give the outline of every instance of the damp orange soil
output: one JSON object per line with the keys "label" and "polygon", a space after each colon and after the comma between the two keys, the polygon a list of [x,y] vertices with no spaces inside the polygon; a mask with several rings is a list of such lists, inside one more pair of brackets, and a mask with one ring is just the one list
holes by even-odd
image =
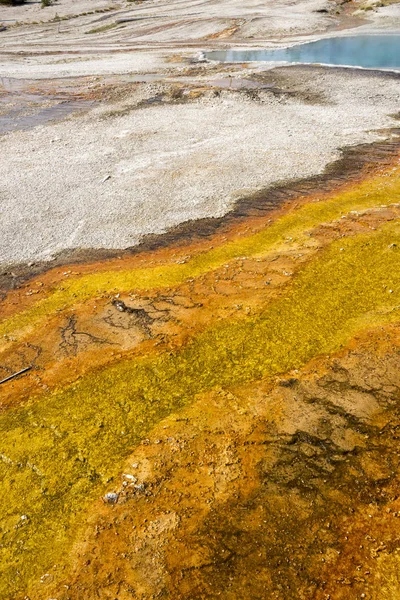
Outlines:
{"label": "damp orange soil", "polygon": [[397,373],[400,366],[400,328],[388,325],[353,338],[347,348],[329,358],[312,360],[305,368],[280,377],[243,386],[219,388],[202,397],[189,408],[162,421],[135,450],[121,470],[121,479],[108,489],[120,495],[116,506],[97,501],[89,511],[87,528],[73,549],[73,569],[66,575],[50,570],[46,584],[37,588],[35,597],[77,600],[83,598],[149,599],[158,597],[193,598],[315,600],[361,598],[393,600],[399,596],[400,524],[398,432],[400,425],[400,389]]}
{"label": "damp orange soil", "polygon": [[[47,577],[52,564],[57,565],[57,577],[68,568],[73,544],[86,522],[85,514],[93,500],[107,491],[109,483],[114,485],[123,470],[124,460],[150,429],[169,415],[177,415],[203,397],[203,413],[207,413],[207,398],[218,389],[244,386],[258,388],[259,381],[299,368],[314,358],[335,351],[350,340],[356,332],[397,321],[400,298],[400,273],[398,269],[399,223],[392,217],[392,222],[334,241],[304,264],[283,293],[243,318],[226,318],[194,336],[180,350],[137,358],[123,358],[115,364],[86,374],[71,386],[67,385],[0,416],[2,447],[0,467],[4,483],[0,500],[3,525],[1,553],[5,571],[0,587],[0,596],[9,598],[8,589],[15,589],[14,597],[35,587],[37,581]],[[356,398],[352,390],[347,398],[340,392],[335,402],[339,404],[338,414],[352,413]],[[360,418],[378,408],[376,394],[361,395]],[[324,393],[320,403],[331,402]],[[290,380],[283,387],[292,388]],[[385,376],[390,372],[385,364]]]}
{"label": "damp orange soil", "polygon": [[[6,376],[29,363],[35,366],[29,374],[2,386],[0,469],[4,483],[0,499],[2,516],[0,553],[5,576],[0,583],[0,597],[8,600],[56,598],[114,598],[190,597],[261,598],[261,590],[271,590],[270,598],[321,599],[329,583],[335,594],[349,577],[348,559],[339,567],[341,535],[348,515],[354,515],[354,531],[362,531],[366,506],[393,507],[397,468],[395,447],[397,420],[398,329],[400,298],[400,168],[396,165],[330,193],[302,196],[265,217],[249,217],[207,240],[117,259],[49,271],[6,297],[2,331],[1,375]],[[397,546],[392,544],[389,559],[373,576],[390,577]],[[116,506],[98,501],[107,491],[119,494]],[[364,593],[365,582],[350,581],[357,593]],[[336,519],[333,529],[325,525],[328,512]]]}
{"label": "damp orange soil", "polygon": [[28,364],[34,364],[35,369],[25,376],[7,385],[0,402],[1,411],[24,402],[57,387],[71,383],[89,371],[120,360],[122,356],[133,358],[142,355],[154,355],[164,350],[175,351],[193,337],[215,322],[229,318],[244,318],[284,292],[286,286],[301,266],[334,239],[351,236],[377,227],[400,216],[400,208],[394,207],[388,209],[378,209],[315,228],[306,242],[289,244],[278,252],[272,252],[262,258],[242,258],[182,285],[147,293],[123,294],[118,297],[130,309],[143,311],[143,315],[120,312],[112,303],[112,296],[106,295],[57,314],[48,320],[45,329],[37,328],[21,341],[13,340],[2,354],[1,367],[4,375],[18,371]]}

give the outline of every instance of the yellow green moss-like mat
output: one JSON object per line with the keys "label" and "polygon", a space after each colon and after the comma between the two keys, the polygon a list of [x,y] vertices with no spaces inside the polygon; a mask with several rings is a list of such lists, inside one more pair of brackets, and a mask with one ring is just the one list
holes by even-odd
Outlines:
{"label": "yellow green moss-like mat", "polygon": [[2,305],[1,336],[1,374],[5,377],[30,363],[35,367],[25,375],[2,385],[1,442],[1,598],[215,598],[396,598],[400,591],[397,577],[399,528],[397,431],[399,426],[400,171],[396,157],[393,163],[325,193],[301,195],[265,215],[250,215],[205,238],[89,264],[65,266],[40,274],[6,295]]}

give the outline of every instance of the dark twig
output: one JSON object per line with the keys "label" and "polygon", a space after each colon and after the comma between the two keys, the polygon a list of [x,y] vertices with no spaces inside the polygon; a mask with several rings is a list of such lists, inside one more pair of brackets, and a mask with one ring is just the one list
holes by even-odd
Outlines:
{"label": "dark twig", "polygon": [[0,381],[0,385],[8,381],[13,379],[19,375],[20,375],[32,369],[32,366],[29,366],[11,375]]}

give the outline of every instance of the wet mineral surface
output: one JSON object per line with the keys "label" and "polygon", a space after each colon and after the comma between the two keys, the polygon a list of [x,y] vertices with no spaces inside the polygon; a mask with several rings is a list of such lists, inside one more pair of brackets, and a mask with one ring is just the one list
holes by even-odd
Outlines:
{"label": "wet mineral surface", "polygon": [[28,275],[21,266],[21,280],[4,277],[0,327],[1,341],[0,375],[4,379],[29,365],[30,371],[1,384],[1,565],[0,597],[9,600],[118,598],[333,599],[365,598],[391,600],[400,595],[399,401],[400,333],[400,171],[397,139],[353,152],[353,168],[346,171],[340,163],[321,177],[254,195],[217,224],[182,228],[164,238],[154,238],[137,251],[80,259]]}

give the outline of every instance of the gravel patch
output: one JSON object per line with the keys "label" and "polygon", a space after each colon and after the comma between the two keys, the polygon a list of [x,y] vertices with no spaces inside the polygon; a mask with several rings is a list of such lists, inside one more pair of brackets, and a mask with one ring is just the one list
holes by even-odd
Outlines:
{"label": "gravel patch", "polygon": [[[74,248],[123,248],[136,245],[144,234],[163,232],[184,221],[227,214],[238,198],[273,183],[305,177],[322,172],[326,164],[339,157],[341,147],[381,139],[383,128],[395,127],[396,121],[389,115],[398,111],[400,84],[397,78],[347,70],[296,68],[278,70],[291,74],[292,86],[301,90],[300,98],[283,94],[278,96],[268,91],[251,92],[222,90],[217,98],[211,90],[199,99],[184,102],[154,104],[141,108],[137,98],[152,97],[159,87],[145,84],[140,93],[112,106],[103,106],[86,115],[70,119],[58,124],[8,134],[0,137],[2,217],[0,227],[0,260],[4,263],[50,258],[60,250]],[[312,104],[302,101],[306,87],[309,92],[316,90],[329,101]]]}

